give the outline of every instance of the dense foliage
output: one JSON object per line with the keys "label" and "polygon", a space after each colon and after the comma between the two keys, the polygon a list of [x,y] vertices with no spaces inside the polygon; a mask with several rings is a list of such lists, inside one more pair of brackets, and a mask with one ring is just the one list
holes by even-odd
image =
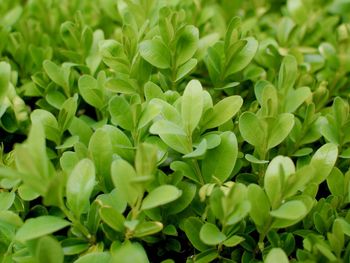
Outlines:
{"label": "dense foliage", "polygon": [[214,262],[350,262],[350,170],[350,120],[348,99],[350,89],[350,1],[346,0],[170,0],[0,0],[0,136],[2,144],[0,151],[0,262],[39,263],[75,262],[79,263]]}

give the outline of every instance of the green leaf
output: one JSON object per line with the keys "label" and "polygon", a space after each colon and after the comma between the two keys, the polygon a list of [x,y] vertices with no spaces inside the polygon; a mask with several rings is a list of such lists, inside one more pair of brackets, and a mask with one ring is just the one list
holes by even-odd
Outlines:
{"label": "green leaf", "polygon": [[334,167],[331,172],[327,178],[327,185],[332,195],[337,196],[343,196],[344,194],[344,184],[345,186],[344,180],[344,176],[342,172],[336,167]]}
{"label": "green leaf", "polygon": [[210,248],[208,245],[204,244],[199,235],[200,232],[203,225],[202,221],[198,218],[194,217],[190,217],[184,220],[184,230],[188,239],[195,248],[200,251],[204,251]]}
{"label": "green leaf", "polygon": [[130,105],[124,97],[120,96],[114,96],[109,102],[109,111],[111,115],[113,124],[122,127],[122,128],[130,131],[133,130],[134,125]]}
{"label": "green leaf", "polygon": [[196,192],[197,188],[195,184],[190,183],[186,181],[182,181],[177,184],[177,186],[181,192],[182,190],[182,195],[176,200],[170,203],[164,207],[166,211],[166,214],[170,215],[174,215],[179,213],[188,207],[192,202],[196,194]]}
{"label": "green leaf", "polygon": [[179,173],[191,180],[197,183],[199,183],[199,181],[197,177],[196,176],[195,172],[192,167],[188,163],[181,161],[175,161],[170,164],[170,168],[174,171]]}
{"label": "green leaf", "polygon": [[138,145],[135,158],[135,166],[137,175],[146,177],[153,176],[156,171],[157,161],[157,153],[158,149],[157,146],[149,143],[142,143]]}
{"label": "green leaf", "polygon": [[266,263],[277,263],[275,262],[284,263],[289,263],[288,257],[287,256],[285,252],[280,248],[272,248],[267,255],[265,260],[263,261]]}
{"label": "green leaf", "polygon": [[200,235],[200,238],[205,244],[210,245],[217,245],[221,243],[226,240],[227,237],[218,229],[216,225],[209,223],[205,223],[201,228],[199,235]]}
{"label": "green leaf", "polygon": [[191,80],[187,85],[185,89],[182,97],[181,112],[182,119],[184,128],[188,136],[191,136],[192,133],[197,126],[201,118],[203,106],[203,92],[201,84],[198,80]]}
{"label": "green leaf", "polygon": [[156,207],[169,203],[177,199],[182,195],[182,191],[177,188],[177,187],[170,185],[163,185],[156,188],[149,193],[144,199],[142,203],[141,209],[144,210],[150,209]]}
{"label": "green leaf", "polygon": [[94,263],[109,262],[111,261],[111,257],[110,253],[106,252],[94,252],[90,253],[83,255],[73,262],[76,263]]}
{"label": "green leaf", "polygon": [[257,158],[253,155],[249,154],[245,154],[245,159],[250,162],[256,164],[265,164],[270,162],[267,160],[261,160]]}
{"label": "green leaf", "polygon": [[175,81],[177,82],[178,81],[185,77],[188,74],[195,68],[198,62],[197,59],[192,58],[185,63],[179,67],[177,68]]}
{"label": "green leaf", "polygon": [[62,219],[54,216],[40,216],[40,217],[28,219],[23,225],[17,232],[15,237],[17,241],[23,242],[43,236],[57,231],[70,225],[71,224],[67,221]]}
{"label": "green leaf", "polygon": [[0,211],[8,210],[13,204],[13,203],[15,199],[15,193],[13,192],[0,192]]}
{"label": "green leaf", "polygon": [[96,108],[101,109],[104,105],[104,101],[103,94],[102,90],[98,87],[98,83],[96,79],[89,75],[84,75],[79,78],[78,83],[79,90],[81,95],[86,102]]}
{"label": "green leaf", "polygon": [[17,170],[21,173],[21,178],[25,184],[31,187],[33,191],[44,196],[47,190],[50,183],[50,180],[53,174],[50,168],[50,164],[47,156],[45,142],[44,130],[41,124],[37,122],[34,122],[29,133],[26,143],[16,146],[15,151],[15,161]]}
{"label": "green leaf", "polygon": [[31,121],[34,122],[39,122],[43,125],[47,139],[48,139],[56,143],[60,141],[60,136],[61,136],[57,120],[56,119],[53,114],[45,110],[39,109],[35,109],[31,114]]}
{"label": "green leaf", "polygon": [[99,213],[101,217],[102,220],[109,226],[116,231],[119,232],[123,233],[125,229],[124,225],[125,219],[123,215],[118,211],[112,207],[109,207],[105,206],[100,208]]}
{"label": "green leaf", "polygon": [[255,55],[257,51],[258,47],[258,43],[256,39],[252,37],[246,37],[248,38],[244,39],[246,42],[242,49],[241,49],[234,55],[234,59],[232,59],[226,70],[225,78],[243,69],[251,62]]}
{"label": "green leaf", "polygon": [[195,254],[194,261],[196,263],[208,263],[212,262],[219,257],[219,255],[217,249],[213,248],[215,249],[209,249],[196,255]]}
{"label": "green leaf", "polygon": [[161,107],[158,104],[151,101],[151,102],[147,104],[146,108],[143,110],[141,115],[138,121],[138,129],[140,129],[144,127],[150,123],[153,119],[159,115],[161,111]]}
{"label": "green leaf", "polygon": [[273,208],[277,204],[282,200],[283,189],[284,183],[288,178],[291,174],[295,173],[295,167],[293,161],[289,157],[277,156],[270,163],[267,168],[264,179],[264,186],[267,195]]}
{"label": "green leaf", "polygon": [[191,25],[188,25],[181,29],[176,40],[176,52],[175,50],[176,61],[177,65],[181,65],[190,59],[195,53],[198,47],[199,36],[199,32],[197,28]]}
{"label": "green leaf", "polygon": [[154,39],[141,42],[139,46],[139,50],[142,57],[148,62],[154,66],[163,69],[169,68],[170,67],[171,59],[170,51],[169,50],[160,39],[156,38],[154,38]]}
{"label": "green leaf", "polygon": [[210,111],[208,115],[204,116],[206,121],[203,126],[207,129],[209,129],[217,127],[223,124],[229,120],[233,118],[233,117],[240,109],[243,103],[243,100],[240,96],[236,95],[237,96],[233,96],[227,97],[221,100],[213,107],[213,111]]}
{"label": "green leaf", "polygon": [[49,60],[45,60],[43,63],[43,67],[50,79],[58,85],[65,88],[68,87],[68,84],[65,78],[64,73],[61,67],[58,66],[53,62]]}
{"label": "green leaf", "polygon": [[206,156],[202,161],[202,171],[203,177],[206,183],[215,182],[214,177],[218,179],[222,182],[225,182],[230,176],[234,168],[236,161],[238,153],[238,149],[237,140],[235,134],[231,132],[224,132],[220,135],[221,139],[221,142],[219,146],[213,149],[207,151]]}
{"label": "green leaf", "polygon": [[123,263],[127,262],[140,263],[148,263],[149,261],[146,253],[143,247],[138,243],[132,243],[129,241],[127,241],[124,243],[119,247],[115,250],[113,251],[112,256],[112,262],[115,263]]}
{"label": "green leaf", "polygon": [[96,130],[92,136],[91,136],[88,148],[90,154],[93,160],[96,170],[96,174],[98,178],[99,184],[106,189],[112,189],[110,173],[110,169],[112,161],[112,155],[113,151],[112,148],[112,144],[107,130],[103,127]]}
{"label": "green leaf", "polygon": [[288,94],[287,98],[288,98],[285,102],[285,111],[290,113],[295,111],[306,99],[310,97],[312,93],[311,92],[309,87],[302,87],[295,90],[293,90]]}
{"label": "green leaf", "polygon": [[134,233],[134,237],[143,237],[147,236],[152,235],[159,232],[163,229],[163,224],[160,222],[153,221],[149,221],[147,222],[143,222],[137,225],[137,226]]}
{"label": "green leaf", "polygon": [[92,161],[88,159],[83,159],[76,165],[71,173],[68,178],[66,188],[66,194],[68,207],[75,213],[78,218],[83,213],[87,212],[90,204],[89,199],[94,187],[95,183],[95,169],[94,165]]}
{"label": "green leaf", "polygon": [[270,216],[269,214],[270,210],[270,204],[268,198],[266,194],[262,189],[261,187],[255,184],[250,184],[248,187],[248,191],[247,196],[251,206],[250,213],[250,215],[255,224],[260,227],[263,227],[266,223]]}
{"label": "green leaf", "polygon": [[207,143],[205,139],[204,138],[194,151],[183,156],[183,158],[196,158],[201,157],[206,153],[207,147]]}
{"label": "green leaf", "polygon": [[163,134],[159,134],[159,135],[162,140],[166,144],[174,150],[183,154],[187,154],[193,151],[189,143],[188,138],[188,137],[184,135],[171,134],[167,134],[161,133]]}
{"label": "green leaf", "polygon": [[288,0],[287,3],[287,7],[288,11],[295,22],[300,25],[301,24],[302,24],[307,20],[308,16],[308,9],[304,6],[304,2],[301,0]]}
{"label": "green leaf", "polygon": [[11,74],[11,69],[10,64],[9,64],[5,62],[0,62],[0,101],[2,101],[2,98],[6,96],[10,80]]}
{"label": "green leaf", "polygon": [[125,94],[136,94],[137,92],[137,87],[133,80],[129,78],[130,79],[128,79],[120,77],[118,78],[112,78],[107,81],[106,80],[105,86],[107,89],[113,92]]}
{"label": "green leaf", "polygon": [[313,156],[311,160],[310,165],[314,167],[315,171],[315,176],[313,180],[313,182],[319,184],[325,180],[332,170],[336,162],[338,153],[338,149],[336,145],[331,143],[327,143],[317,150]]}
{"label": "green leaf", "polygon": [[120,191],[125,200],[129,203],[130,207],[134,205],[137,199],[142,192],[142,190],[134,184],[131,183],[131,180],[137,176],[135,171],[133,167],[127,162],[126,161],[121,159],[118,159],[113,161],[111,169],[111,174],[113,182],[117,190]]}
{"label": "green leaf", "polygon": [[295,82],[296,82],[298,70],[297,72],[297,61],[295,57],[290,55],[288,55],[283,58],[278,77],[278,88],[284,90],[283,92],[287,92],[289,90],[293,87]]}
{"label": "green leaf", "polygon": [[239,121],[239,129],[242,136],[244,140],[248,142],[250,144],[256,147],[260,147],[265,144],[264,143],[266,136],[266,129],[263,124],[255,114],[250,112],[245,112],[240,116]]}
{"label": "green leaf", "polygon": [[150,132],[154,134],[165,134],[182,135],[186,135],[185,130],[184,132],[183,128],[172,122],[165,120],[158,120],[160,121],[156,121],[150,128]]}
{"label": "green leaf", "polygon": [[268,141],[267,145],[268,149],[270,149],[276,146],[282,142],[288,135],[291,131],[294,125],[294,115],[289,113],[283,113],[278,116],[271,127],[269,127],[268,134]]}
{"label": "green leaf", "polygon": [[62,105],[61,109],[58,115],[58,124],[60,128],[61,132],[62,132],[68,129],[72,122],[76,112],[77,108],[77,101],[78,97],[76,93],[75,96],[67,99]]}
{"label": "green leaf", "polygon": [[291,200],[293,201],[288,201],[284,203],[277,209],[270,212],[270,214],[274,217],[283,219],[294,220],[303,218],[306,214],[307,210],[303,202],[298,200]]}
{"label": "green leaf", "polygon": [[224,246],[228,247],[232,247],[236,246],[245,240],[246,239],[242,237],[237,235],[233,235],[233,236],[227,239],[223,242]]}
{"label": "green leaf", "polygon": [[62,263],[64,262],[64,258],[63,251],[60,244],[57,240],[52,237],[48,236],[43,236],[45,237],[40,238],[37,245],[35,256],[38,261],[38,262],[57,263]]}

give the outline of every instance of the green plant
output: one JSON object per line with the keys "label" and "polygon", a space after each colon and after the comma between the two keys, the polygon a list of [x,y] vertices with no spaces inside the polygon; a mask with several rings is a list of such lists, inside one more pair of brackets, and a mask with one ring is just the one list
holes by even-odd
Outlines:
{"label": "green plant", "polygon": [[114,0],[49,0],[2,0],[0,7],[0,200],[0,262],[72,262],[81,263],[104,262],[123,263],[170,262],[253,262],[349,262],[350,258],[349,109],[350,40],[349,1],[337,0],[204,1]]}

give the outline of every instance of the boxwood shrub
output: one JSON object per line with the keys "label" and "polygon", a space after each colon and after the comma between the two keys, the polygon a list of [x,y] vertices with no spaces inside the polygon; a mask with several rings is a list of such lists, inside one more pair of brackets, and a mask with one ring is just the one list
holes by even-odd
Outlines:
{"label": "boxwood shrub", "polygon": [[274,263],[297,262],[350,262],[350,173],[349,169],[350,143],[349,89],[350,85],[350,2],[345,0],[216,0],[0,0],[0,263],[75,263],[220,262],[261,262]]}

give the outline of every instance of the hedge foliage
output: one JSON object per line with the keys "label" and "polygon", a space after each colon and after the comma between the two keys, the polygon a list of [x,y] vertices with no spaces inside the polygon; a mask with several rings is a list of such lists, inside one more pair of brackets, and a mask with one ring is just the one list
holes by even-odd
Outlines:
{"label": "hedge foliage", "polygon": [[297,262],[350,262],[350,170],[350,121],[348,100],[350,88],[350,1],[346,0],[216,0],[0,0],[0,136],[2,143],[0,154],[0,263],[55,263],[70,262],[83,263],[106,262],[116,263],[177,262],[261,262],[274,263]]}

